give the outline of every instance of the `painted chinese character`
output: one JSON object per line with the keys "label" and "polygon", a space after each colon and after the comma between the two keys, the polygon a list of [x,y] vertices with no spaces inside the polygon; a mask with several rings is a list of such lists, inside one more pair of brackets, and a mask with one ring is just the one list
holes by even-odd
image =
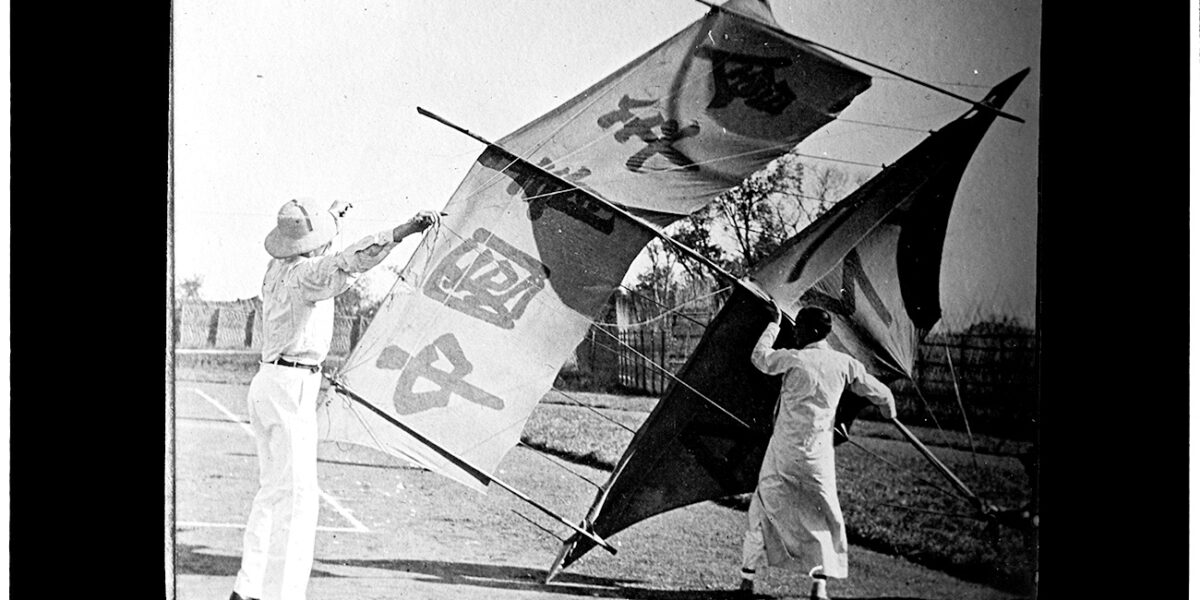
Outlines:
{"label": "painted chinese character", "polygon": [[736,98],[743,98],[746,106],[773,115],[780,115],[797,97],[785,81],[776,81],[775,69],[786,68],[792,64],[790,59],[760,57],[736,54],[709,47],[697,48],[696,54],[711,61],[714,90],[714,95],[707,108],[725,108]]}
{"label": "painted chinese character", "polygon": [[618,103],[618,110],[607,113],[597,120],[597,124],[606,129],[619,123],[621,127],[613,134],[614,139],[623,144],[636,137],[647,145],[625,161],[627,169],[636,172],[671,170],[660,168],[646,168],[645,164],[652,156],[661,155],[674,165],[692,171],[700,169],[691,159],[674,145],[679,140],[700,134],[700,125],[696,122],[682,128],[679,122],[673,119],[664,119],[660,111],[646,117],[639,116],[633,112],[633,108],[644,108],[654,105],[657,101],[632,99],[625,94]]}
{"label": "painted chinese character", "polygon": [[[444,334],[413,356],[393,344],[386,347],[376,361],[377,368],[401,370],[401,375],[394,392],[393,401],[396,412],[401,415],[409,415],[448,405],[453,394],[469,402],[499,411],[504,408],[504,400],[465,381],[466,377],[472,372],[473,366],[467,359],[457,339],[451,334]],[[417,392],[417,383],[421,380],[434,384],[436,389]],[[449,371],[440,370],[436,365],[443,360],[451,365]]]}
{"label": "painted chinese character", "polygon": [[438,265],[424,287],[426,296],[443,303],[448,307],[504,329],[512,329],[534,296],[542,290],[550,270],[538,260],[505,242],[486,229],[478,228],[473,235],[448,254]]}
{"label": "painted chinese character", "polygon": [[[536,221],[542,217],[546,208],[551,208],[573,218],[606,235],[613,232],[615,213],[593,195],[565,185],[526,163],[521,161],[507,160],[503,157],[486,153],[480,158],[481,165],[498,170],[513,180],[505,190],[512,196],[522,193],[529,204],[529,219]],[[584,166],[574,170],[568,168],[556,169],[554,163],[548,158],[543,157],[539,162],[539,166],[572,183],[580,182],[591,174],[591,170]]]}
{"label": "painted chinese character", "polygon": [[[582,167],[573,171],[568,167],[560,169],[556,169],[552,160],[547,157],[543,157],[537,164],[547,171],[572,183],[578,183],[590,175],[591,171],[586,167]],[[510,195],[516,195],[525,186],[533,185],[531,181],[533,177],[523,178],[526,182],[518,182],[515,177],[506,190]],[[531,194],[527,189],[526,197],[531,200],[540,194],[540,190]]]}
{"label": "painted chinese character", "polygon": [[842,279],[839,296],[833,296],[817,288],[821,286],[815,286],[804,293],[801,299],[805,303],[819,306],[833,313],[849,318],[853,316],[857,309],[857,298],[856,289],[861,288],[863,295],[885,326],[891,326],[893,317],[867,275],[858,252],[855,248],[847,254],[843,262]]}

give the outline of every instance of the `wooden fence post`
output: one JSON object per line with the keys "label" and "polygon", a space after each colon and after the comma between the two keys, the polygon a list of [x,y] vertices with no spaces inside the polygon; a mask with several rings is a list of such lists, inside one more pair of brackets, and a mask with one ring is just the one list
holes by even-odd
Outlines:
{"label": "wooden fence post", "polygon": [[617,363],[618,381],[623,387],[628,385],[625,363],[626,352],[624,343],[626,336],[625,332],[618,330],[617,333],[618,342],[615,348],[617,355]]}
{"label": "wooden fence post", "polygon": [[215,347],[217,339],[219,327],[219,318],[221,310],[218,308],[213,312],[209,322],[206,343],[208,347]]}
{"label": "wooden fence post", "polygon": [[666,329],[660,329],[659,366],[659,389],[657,393],[661,394],[666,389],[667,383],[667,370],[669,366],[667,363],[667,333]]}
{"label": "wooden fence post", "polygon": [[252,348],[254,326],[256,314],[256,310],[252,309],[248,312],[244,334],[244,345],[248,348]]}
{"label": "wooden fence post", "polygon": [[348,353],[353,351],[353,350],[356,345],[360,332],[361,321],[362,317],[358,315],[351,323],[349,334],[349,338]]}
{"label": "wooden fence post", "polygon": [[[646,367],[644,359],[638,360],[639,384],[639,388],[643,390],[647,389]],[[639,329],[639,342],[637,350],[640,354],[645,355],[645,333],[644,329]]]}

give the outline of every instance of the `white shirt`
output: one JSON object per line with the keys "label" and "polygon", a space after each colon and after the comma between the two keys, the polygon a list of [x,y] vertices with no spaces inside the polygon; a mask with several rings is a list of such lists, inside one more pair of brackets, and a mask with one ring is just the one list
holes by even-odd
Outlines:
{"label": "white shirt", "polygon": [[359,274],[379,265],[398,244],[393,239],[392,231],[388,230],[365,238],[335,254],[312,258],[298,256],[270,261],[262,284],[263,318],[263,343],[261,353],[262,361],[269,362],[281,357],[292,362],[317,365],[325,359],[332,341],[334,318],[334,297],[350,288]]}
{"label": "white shirt", "polygon": [[849,355],[832,349],[824,340],[812,343],[801,349],[771,349],[780,329],[778,323],[770,323],[760,337],[752,353],[751,362],[761,371],[769,375],[784,374],[779,402],[776,409],[774,438],[792,440],[805,448],[819,435],[832,430],[838,402],[845,388],[879,406],[885,417],[891,418],[896,414],[893,394],[889,388],[869,373],[861,362]]}

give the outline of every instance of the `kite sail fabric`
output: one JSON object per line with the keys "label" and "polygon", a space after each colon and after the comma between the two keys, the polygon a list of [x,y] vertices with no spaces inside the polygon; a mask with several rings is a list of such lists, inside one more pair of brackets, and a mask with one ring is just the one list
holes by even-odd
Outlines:
{"label": "kite sail fabric", "polygon": [[[489,148],[470,170],[464,185],[443,211],[450,214],[427,236],[337,377],[340,383],[480,471],[490,474],[508,450],[515,446],[531,410],[549,389],[562,365],[586,333],[616,283],[651,235],[647,230],[613,211],[594,212],[603,219],[592,222],[521,199],[526,193],[586,207],[591,200],[585,193],[539,175],[535,167]],[[341,398],[323,405],[322,439],[361,443],[403,457],[482,491],[488,483],[476,473],[384,421],[366,408]],[[473,184],[484,186],[474,193],[464,193]]]}
{"label": "kite sail fabric", "polygon": [[502,147],[662,226],[695,211],[793,147],[833,118],[871,84],[869,77],[817,49],[768,29],[777,25],[767,3],[760,0],[732,0],[724,8],[753,16],[749,19],[715,10],[538,120],[500,141]]}
{"label": "kite sail fabric", "polygon": [[[943,238],[957,186],[973,153],[995,117],[991,111],[975,109],[935,133],[784,244],[758,267],[751,277],[793,318],[798,308],[811,303],[826,307],[834,318],[835,345],[861,360],[877,376],[890,378],[909,373],[919,333],[931,327],[940,316],[938,285]],[[692,503],[750,492],[754,489],[767,442],[781,379],[762,375],[749,361],[753,346],[772,316],[763,298],[739,286],[709,326],[694,353],[635,436],[589,512],[584,527],[604,538],[648,517]],[[556,562],[566,567],[592,548],[592,542],[575,534],[565,544]],[[1025,75],[1026,69],[995,87],[983,102],[999,110]],[[789,321],[785,319],[775,347],[782,347],[791,336]],[[744,426],[714,407],[714,402],[738,417]]]}
{"label": "kite sail fabric", "polygon": [[789,150],[832,118],[869,85],[869,78],[816,49],[770,30],[775,23],[767,4],[758,0],[734,0],[728,6],[753,18],[713,12],[561,106],[487,148],[476,161],[443,211],[449,216],[427,234],[371,324],[335,378],[339,385],[439,446],[438,450],[390,423],[388,419],[336,392],[318,410],[321,439],[366,445],[406,459],[485,492],[491,472],[516,443],[531,412],[654,232],[612,205],[663,226],[697,209]]}
{"label": "kite sail fabric", "polygon": [[[995,118],[994,113],[973,109],[913,149],[784,244],[750,275],[793,317],[802,306],[815,305],[827,309],[835,319],[830,345],[861,360],[871,373],[886,382],[910,377],[918,343],[941,317],[939,282],[942,251],[949,217],[959,183],[980,141]],[[996,86],[982,102],[999,109],[1028,73],[1027,68]]]}

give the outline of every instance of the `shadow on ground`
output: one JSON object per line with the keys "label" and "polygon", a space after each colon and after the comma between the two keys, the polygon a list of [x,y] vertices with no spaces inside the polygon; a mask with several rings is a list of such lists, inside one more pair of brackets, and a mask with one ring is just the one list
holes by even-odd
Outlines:
{"label": "shadow on ground", "polygon": [[[207,546],[181,544],[176,546],[175,561],[175,573],[181,575],[200,575],[236,578],[240,567],[241,557],[204,552]],[[310,577],[344,577],[314,568]]]}
{"label": "shadow on ground", "polygon": [[[746,600],[745,596],[734,590],[689,589],[667,590],[639,587],[644,582],[636,580],[604,578],[571,573],[560,573],[551,584],[543,584],[545,570],[508,565],[419,560],[339,560],[328,564],[389,570],[417,574],[422,582],[454,585],[464,585],[507,590],[528,591],[603,598],[619,598],[635,600]],[[863,600],[921,600],[917,598],[887,597]],[[753,598],[782,600],[786,597],[758,594]],[[797,598],[808,598],[806,594]]]}
{"label": "shadow on ground", "polygon": [[[665,590],[640,587],[638,580],[603,578],[571,573],[561,573],[551,584],[542,584],[545,570],[505,565],[419,560],[351,560],[323,561],[318,558],[316,562],[331,565],[382,569],[417,574],[420,582],[453,585],[465,585],[497,589],[551,593],[585,597],[616,598],[635,600],[746,600],[736,590]],[[206,552],[207,546],[182,544],[176,547],[176,574],[199,575],[235,578],[240,567],[240,557]],[[777,596],[758,594],[753,597],[759,600],[807,599],[807,594],[800,596]],[[346,577],[313,567],[311,578],[342,578]],[[893,597],[862,598],[861,600],[922,600],[915,597]]]}
{"label": "shadow on ground", "polygon": [[[333,464],[346,466],[363,467],[393,470],[428,470],[413,465],[403,464],[388,464],[377,462],[363,462],[340,460],[324,458],[318,458],[318,464]],[[252,458],[257,458],[257,454],[253,453],[237,452],[227,452],[226,455],[230,456]]]}

